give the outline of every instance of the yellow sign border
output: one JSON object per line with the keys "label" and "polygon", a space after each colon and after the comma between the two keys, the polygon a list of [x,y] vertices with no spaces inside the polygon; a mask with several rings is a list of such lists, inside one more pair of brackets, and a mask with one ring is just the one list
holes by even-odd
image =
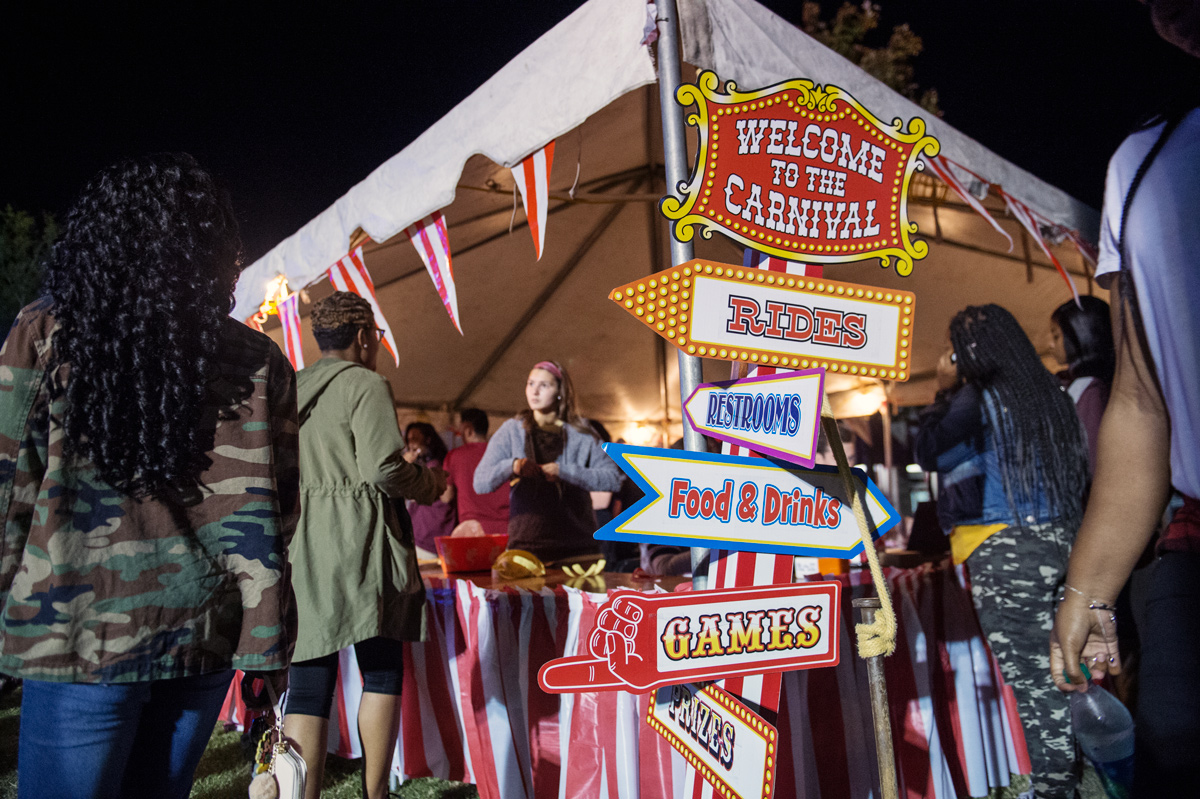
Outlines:
{"label": "yellow sign border", "polygon": [[[680,85],[675,96],[682,107],[695,104],[697,111],[687,116],[687,124],[697,127],[699,142],[697,166],[688,182],[677,187],[683,199],[668,195],[660,202],[660,211],[671,221],[674,238],[682,242],[692,241],[697,231],[708,240],[715,229],[751,248],[785,259],[816,263],[846,263],[878,258],[883,269],[894,264],[899,276],[910,275],[914,262],[928,255],[928,243],[912,239],[919,229],[908,217],[908,193],[912,176],[921,166],[919,155],[937,156],[941,148],[936,138],[926,134],[926,123],[921,117],[911,117],[905,130],[902,118],[896,118],[888,126],[843,89],[833,85],[818,85],[807,79],[794,79],[752,92],[739,92],[735,81],[726,81],[726,93],[719,93],[720,81],[715,72],[701,71],[695,84]],[[710,131],[710,121],[733,110],[727,107],[745,104],[747,109],[767,107],[781,102],[814,121],[830,121],[850,115],[874,133],[876,139],[899,151],[901,145],[912,145],[894,196],[898,195],[898,235],[891,246],[869,248],[865,245],[823,244],[801,251],[801,243],[793,240],[788,248],[780,237],[753,231],[739,222],[726,226],[711,207],[706,217],[693,210],[706,187],[711,190],[711,179],[715,174],[718,133]],[[718,106],[714,114],[709,105]]]}

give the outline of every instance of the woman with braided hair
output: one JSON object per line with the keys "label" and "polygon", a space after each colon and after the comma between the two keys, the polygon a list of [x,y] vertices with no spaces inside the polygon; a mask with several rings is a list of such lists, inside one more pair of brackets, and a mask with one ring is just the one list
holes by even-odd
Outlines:
{"label": "woman with braided hair", "polygon": [[24,678],[20,732],[19,797],[186,797],[236,667],[282,685],[295,627],[284,557],[298,514],[296,383],[291,365],[269,338],[228,317],[241,254],[237,223],[226,195],[190,155],[166,154],[127,161],[101,171],[82,189],[46,267],[46,296],[21,311],[0,353],[0,672]]}
{"label": "woman with braided hair", "polygon": [[1086,445],[1072,401],[1042,364],[1026,334],[1007,309],[991,304],[968,307],[953,318],[949,329],[950,347],[938,363],[939,390],[936,402],[922,413],[914,450],[919,465],[940,475],[939,518],[950,536],[955,563],[966,562],[980,625],[1018,702],[1033,770],[1033,785],[1037,797],[1073,797],[1078,777],[1067,702],[1045,675],[1043,643],[1051,624],[1055,598],[1063,581],[1088,479]]}

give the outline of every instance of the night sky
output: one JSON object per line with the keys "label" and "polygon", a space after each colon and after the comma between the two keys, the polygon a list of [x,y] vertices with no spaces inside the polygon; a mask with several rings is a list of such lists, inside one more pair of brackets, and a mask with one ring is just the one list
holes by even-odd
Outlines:
{"label": "night sky", "polygon": [[[8,4],[0,14],[2,122],[7,142],[0,178],[0,205],[61,213],[90,174],[120,157],[162,150],[188,150],[227,183],[242,222],[247,264],[308,221],[455,105],[499,68],[576,7],[577,2],[443,2],[426,3],[326,4],[316,12],[301,4],[275,6],[176,3],[141,9],[113,4]],[[1133,0],[995,2],[947,0],[882,0],[882,40],[893,25],[906,22],[925,40],[926,52],[916,60],[918,82],[938,89],[946,120],[1002,155],[1098,209],[1107,159],[1126,133],[1180,87],[1200,83],[1200,64],[1155,37],[1146,9]],[[764,4],[798,22],[802,3],[770,0]]]}

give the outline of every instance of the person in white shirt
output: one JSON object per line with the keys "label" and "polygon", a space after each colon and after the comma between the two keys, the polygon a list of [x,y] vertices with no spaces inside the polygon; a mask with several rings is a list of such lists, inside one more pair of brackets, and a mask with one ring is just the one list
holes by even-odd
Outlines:
{"label": "person in white shirt", "polygon": [[[1099,430],[1097,470],[1087,509],[1073,551],[1050,645],[1050,673],[1061,690],[1072,691],[1086,683],[1079,664],[1086,661],[1094,677],[1120,671],[1113,609],[1119,592],[1158,525],[1173,487],[1186,498],[1160,540],[1146,603],[1145,623],[1138,626],[1141,642],[1139,693],[1136,713],[1135,796],[1193,796],[1200,763],[1200,641],[1200,267],[1196,263],[1200,242],[1200,101],[1196,95],[1126,139],[1111,160],[1108,171],[1097,276],[1114,291],[1113,314],[1117,364],[1111,396]],[[1200,0],[1151,0],[1151,15],[1160,36],[1200,58]]]}

